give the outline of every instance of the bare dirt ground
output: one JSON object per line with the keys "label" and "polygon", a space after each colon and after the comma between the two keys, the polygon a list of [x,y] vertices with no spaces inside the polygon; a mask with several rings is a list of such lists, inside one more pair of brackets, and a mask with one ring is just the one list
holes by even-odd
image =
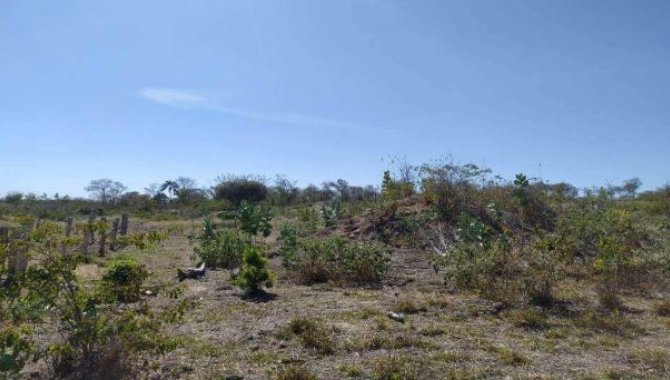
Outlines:
{"label": "bare dirt ground", "polygon": [[[430,262],[430,252],[398,249],[392,255],[391,268],[383,286],[377,289],[339,288],[323,285],[309,287],[296,285],[282,269],[278,258],[271,258],[271,266],[278,276],[275,287],[269,289],[271,296],[261,300],[246,300],[231,282],[229,271],[208,271],[204,279],[184,281],[184,297],[191,301],[183,321],[168,332],[182,343],[177,349],[161,356],[145,356],[134,364],[136,377],[154,379],[273,379],[286,368],[298,366],[308,369],[322,379],[365,378],[396,379],[492,378],[533,379],[668,378],[670,374],[670,319],[658,316],[653,305],[666,295],[658,294],[647,298],[629,297],[624,300],[629,310],[618,316],[598,311],[595,293],[566,279],[556,294],[567,302],[546,312],[547,320],[536,326],[525,323],[518,310],[506,310],[498,304],[481,299],[472,294],[450,293],[444,288],[442,274],[435,273]],[[124,250],[147,265],[152,274],[149,283],[163,283],[176,277],[176,269],[192,266],[193,246],[184,235],[175,236],[155,249],[147,251]],[[317,341],[291,332],[287,325],[302,318],[319,325]],[[78,269],[82,279],[95,281],[101,273],[94,263]],[[405,314],[405,323],[398,322],[386,316],[390,310]],[[185,223],[185,236],[195,233],[199,224]],[[135,228],[160,228],[160,223],[152,222]]]}

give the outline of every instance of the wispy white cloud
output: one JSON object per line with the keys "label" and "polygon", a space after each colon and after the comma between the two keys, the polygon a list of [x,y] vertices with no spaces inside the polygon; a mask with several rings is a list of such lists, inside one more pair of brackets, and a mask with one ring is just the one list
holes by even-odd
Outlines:
{"label": "wispy white cloud", "polygon": [[144,98],[153,102],[178,107],[204,107],[206,104],[206,98],[188,91],[178,90],[166,88],[145,88],[140,91],[140,95]]}
{"label": "wispy white cloud", "polygon": [[221,106],[217,104],[214,100],[203,95],[188,91],[165,88],[145,88],[140,91],[140,95],[147,100],[157,103],[170,106],[184,108],[201,108],[226,114],[237,117],[269,122],[296,125],[314,125],[328,127],[347,129],[357,129],[361,127],[357,124],[345,121],[300,113],[280,113],[264,112],[256,110]]}

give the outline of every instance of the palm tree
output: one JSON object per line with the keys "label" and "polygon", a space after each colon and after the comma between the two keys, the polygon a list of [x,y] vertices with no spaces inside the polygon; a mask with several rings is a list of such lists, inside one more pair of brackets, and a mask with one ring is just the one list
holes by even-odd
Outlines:
{"label": "palm tree", "polygon": [[178,193],[180,189],[180,188],[179,184],[175,181],[171,180],[167,180],[162,185],[161,184],[160,191],[165,191],[167,190],[169,194],[173,197],[175,197]]}

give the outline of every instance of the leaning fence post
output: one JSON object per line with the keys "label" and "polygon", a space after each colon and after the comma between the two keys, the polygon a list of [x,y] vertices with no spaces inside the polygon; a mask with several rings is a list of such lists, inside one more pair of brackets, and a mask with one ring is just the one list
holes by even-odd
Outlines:
{"label": "leaning fence post", "polygon": [[114,251],[116,248],[117,231],[118,231],[120,220],[119,218],[115,218],[112,223],[112,227],[110,233],[110,241],[109,246],[110,244],[110,250]]}
{"label": "leaning fence post", "polygon": [[101,220],[99,233],[100,235],[99,244],[99,248],[98,253],[99,257],[104,257],[105,253],[107,236],[107,230],[108,226],[107,223],[107,219],[103,217]]}

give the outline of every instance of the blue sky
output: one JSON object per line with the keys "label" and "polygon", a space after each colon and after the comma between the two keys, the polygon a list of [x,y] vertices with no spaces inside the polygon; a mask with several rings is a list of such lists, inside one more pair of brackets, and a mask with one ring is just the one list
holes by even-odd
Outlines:
{"label": "blue sky", "polygon": [[670,181],[670,1],[579,0],[525,1],[370,0],[60,1],[0,0],[0,194],[12,190],[82,195],[89,180],[108,176],[136,189],[184,174],[208,186],[219,173],[284,174],[303,185],[341,178],[356,184],[378,184],[391,156],[403,156],[416,164],[450,154],[457,162],[484,164],[508,178],[520,171],[552,181],[568,181],[578,186],[598,185],[639,176],[649,189]]}

